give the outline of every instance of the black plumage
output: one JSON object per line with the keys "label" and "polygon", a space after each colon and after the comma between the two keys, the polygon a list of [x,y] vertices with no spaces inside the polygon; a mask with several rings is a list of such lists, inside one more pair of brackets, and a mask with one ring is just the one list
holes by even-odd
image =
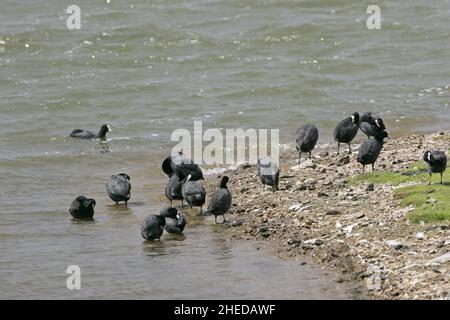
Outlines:
{"label": "black plumage", "polygon": [[165,194],[166,198],[170,200],[170,203],[172,207],[172,204],[173,200],[181,200],[183,205],[182,184],[183,184],[184,176],[181,172],[177,172],[177,174],[172,174],[170,177],[165,189]]}
{"label": "black plumage", "polygon": [[75,129],[71,132],[70,137],[74,137],[84,139],[104,139],[106,138],[106,134],[107,132],[111,132],[110,126],[105,124],[103,125],[102,125],[98,134],[96,134],[88,130],[79,129]]}
{"label": "black plumage", "polygon": [[177,210],[175,216],[171,215],[166,217],[166,221],[165,230],[169,233],[173,233],[178,234],[183,232],[185,227],[187,223],[187,221],[183,214],[178,210],[174,209]]}
{"label": "black plumage", "polygon": [[333,132],[334,140],[338,142],[338,149],[337,154],[339,154],[340,143],[347,143],[349,147],[349,153],[351,153],[351,148],[350,143],[354,138],[358,132],[359,124],[359,115],[356,111],[352,116],[342,120],[338,123]]}
{"label": "black plumage", "polygon": [[377,116],[373,116],[371,112],[366,112],[361,115],[360,120],[360,128],[362,132],[366,134],[368,138],[371,137],[375,137],[377,133],[381,132],[386,130],[386,128],[383,121],[381,117]]}
{"label": "black plumage", "polygon": [[260,178],[263,185],[263,190],[266,185],[272,186],[272,190],[278,190],[279,180],[279,169],[277,165],[270,157],[264,157],[257,160],[257,174]]}
{"label": "black plumage", "polygon": [[206,194],[206,192],[202,185],[197,181],[190,181],[190,174],[184,181],[182,187],[182,194],[183,198],[191,207],[195,206],[199,206],[200,208],[200,212],[202,212],[202,208],[205,202]]}
{"label": "black plumage", "polygon": [[176,218],[178,211],[176,208],[170,207],[168,208],[164,208],[161,210],[159,215],[152,214],[148,215],[141,225],[141,236],[145,239],[150,241],[155,240],[160,240],[163,233],[164,228],[166,224],[166,218]]}
{"label": "black plumage", "polygon": [[357,161],[363,165],[363,174],[365,170],[365,165],[372,164],[372,172],[374,169],[374,165],[383,147],[384,142],[384,138],[388,137],[387,131],[383,131],[376,134],[375,138],[370,138],[363,142],[360,147],[357,159]]}
{"label": "black plumage", "polygon": [[201,168],[190,159],[186,157],[184,157],[182,152],[177,155],[176,154],[168,156],[162,163],[162,169],[164,173],[170,177],[178,170],[183,173],[187,177],[189,174],[191,177],[190,181],[204,180]]}
{"label": "black plumage", "polygon": [[431,179],[432,173],[440,173],[440,183],[443,184],[443,172],[446,170],[447,158],[446,154],[444,152],[436,150],[432,150],[434,151],[427,151],[424,153],[423,160],[427,163],[430,180],[429,178],[429,184],[431,184]]}
{"label": "black plumage", "polygon": [[97,202],[93,199],[88,198],[84,196],[78,196],[71,204],[69,211],[73,218],[78,219],[92,219],[94,215],[94,208]]}
{"label": "black plumage", "polygon": [[122,201],[124,201],[126,205],[130,198],[131,192],[131,185],[130,178],[126,173],[121,173],[117,175],[112,175],[109,179],[106,185],[107,195],[117,204]]}
{"label": "black plumage", "polygon": [[219,189],[212,195],[207,209],[205,214],[213,214],[215,218],[215,223],[217,223],[217,216],[223,215],[223,223],[225,223],[225,213],[230,209],[232,200],[231,192],[229,190],[227,186],[229,179],[227,176],[223,176],[220,182]]}
{"label": "black plumage", "polygon": [[299,153],[299,157],[298,160],[300,164],[301,152],[309,153],[309,158],[311,158],[311,153],[315,146],[319,137],[319,133],[317,127],[311,124],[301,126],[296,133],[296,148]]}

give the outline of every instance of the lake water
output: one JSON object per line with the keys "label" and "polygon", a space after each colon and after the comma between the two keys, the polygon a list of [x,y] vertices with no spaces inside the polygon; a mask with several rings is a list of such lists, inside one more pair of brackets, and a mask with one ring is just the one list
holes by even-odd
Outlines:
{"label": "lake water", "polygon": [[[319,126],[321,142],[330,142],[334,124],[354,111],[373,111],[381,114],[391,135],[449,129],[450,6],[448,1],[383,1],[381,6],[382,30],[368,30],[365,23],[367,4],[348,0],[273,1],[227,0],[203,1],[72,1],[81,8],[81,30],[67,30],[66,25],[66,3],[55,0],[5,0],[0,11],[0,160],[0,240],[0,298],[208,298],[308,298],[351,297],[330,278],[322,277],[319,268],[294,265],[273,258],[270,251],[259,251],[246,244],[227,242],[210,224],[194,223],[189,225],[183,238],[169,238],[158,244],[143,244],[138,226],[148,213],[157,212],[164,203],[164,187],[166,180],[160,169],[161,161],[176,143],[170,141],[171,132],[178,128],[193,129],[193,120],[202,120],[204,128],[279,128],[281,143],[291,142],[298,126],[309,121]],[[104,192],[108,176],[125,171],[132,177],[132,200],[128,208],[114,206]],[[95,223],[76,223],[70,220],[68,209],[71,201],[81,193],[97,199]],[[67,137],[74,127],[97,131],[104,122],[113,128],[107,143],[75,140]],[[83,290],[75,292],[65,289],[65,270],[69,264],[80,264],[83,274]],[[275,275],[271,269],[283,271],[297,276]],[[263,281],[254,275],[269,272]],[[218,287],[210,286],[216,280]]]}

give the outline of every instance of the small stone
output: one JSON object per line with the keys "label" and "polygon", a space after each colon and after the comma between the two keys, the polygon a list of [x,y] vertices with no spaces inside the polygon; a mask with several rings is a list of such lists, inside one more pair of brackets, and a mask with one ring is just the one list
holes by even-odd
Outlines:
{"label": "small stone", "polygon": [[415,236],[415,238],[420,239],[421,239],[421,240],[425,238],[425,234],[422,232],[418,232]]}
{"label": "small stone", "polygon": [[366,272],[368,274],[370,274],[370,276],[366,278],[365,283],[366,281],[366,286],[369,291],[377,291],[381,290],[381,272],[379,267],[375,265],[371,264],[368,268]]}
{"label": "small stone", "polygon": [[366,190],[367,191],[374,191],[374,184],[373,183],[369,183],[371,184],[367,185]]}
{"label": "small stone", "polygon": [[336,165],[338,166],[342,166],[347,164],[350,163],[350,157],[351,156],[347,155],[343,157],[341,157],[341,158],[337,160]]}
{"label": "small stone", "polygon": [[386,245],[396,250],[398,250],[405,247],[405,246],[396,240],[388,240],[384,243],[386,243]]}
{"label": "small stone", "polygon": [[297,203],[294,204],[293,204],[289,207],[289,211],[297,211],[302,207],[301,204]]}
{"label": "small stone", "polygon": [[328,215],[337,215],[342,214],[342,212],[336,209],[331,209],[327,210],[325,214]]}
{"label": "small stone", "polygon": [[321,151],[319,154],[320,157],[323,158],[329,156],[329,152],[327,151]]}
{"label": "small stone", "polygon": [[318,192],[317,196],[320,197],[326,197],[330,196],[326,193],[322,191]]}
{"label": "small stone", "polygon": [[348,235],[350,235],[352,233],[353,229],[357,224],[356,222],[355,224],[349,225],[343,228],[342,230]]}
{"label": "small stone", "polygon": [[444,247],[445,243],[445,240],[439,240],[436,244],[436,248],[440,248]]}
{"label": "small stone", "polygon": [[324,243],[324,241],[323,240],[314,238],[315,239],[309,239],[304,241],[304,245],[305,244],[317,245],[318,246]]}
{"label": "small stone", "polygon": [[432,259],[427,262],[428,264],[432,264],[436,263],[440,264],[445,263],[450,261],[450,252],[448,252],[438,257]]}
{"label": "small stone", "polygon": [[300,164],[295,167],[298,167],[300,169],[307,169],[309,168],[314,169],[316,168],[316,164],[312,161],[314,160],[309,159]]}

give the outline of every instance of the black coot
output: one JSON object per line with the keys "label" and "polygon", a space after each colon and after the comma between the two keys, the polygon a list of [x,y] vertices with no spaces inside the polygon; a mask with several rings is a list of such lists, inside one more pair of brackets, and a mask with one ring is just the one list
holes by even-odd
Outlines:
{"label": "black coot", "polygon": [[97,202],[93,199],[88,198],[84,196],[78,196],[71,204],[69,211],[73,218],[78,219],[92,219],[94,215],[94,208]]}
{"label": "black coot", "polygon": [[74,137],[84,139],[104,139],[106,138],[106,134],[107,132],[111,132],[110,126],[105,124],[100,128],[100,130],[98,134],[96,134],[88,130],[78,129],[74,129],[70,135],[70,137]]}
{"label": "black coot", "polygon": [[356,111],[352,116],[342,120],[338,123],[333,132],[334,140],[338,142],[338,149],[337,154],[339,154],[340,143],[347,143],[349,147],[349,153],[351,153],[351,148],[350,143],[354,138],[358,132],[359,124],[359,115]]}
{"label": "black coot", "polygon": [[298,161],[300,164],[301,152],[309,153],[309,158],[311,158],[311,153],[315,146],[319,137],[319,133],[317,127],[311,124],[301,126],[296,133],[296,148],[299,153]]}
{"label": "black coot", "polygon": [[424,153],[423,160],[427,163],[429,175],[430,176],[429,183],[430,185],[431,183],[431,179],[432,173],[440,173],[440,183],[443,184],[442,177],[443,179],[443,172],[445,171],[447,162],[447,157],[445,153],[441,151],[435,150],[431,151],[427,151]]}

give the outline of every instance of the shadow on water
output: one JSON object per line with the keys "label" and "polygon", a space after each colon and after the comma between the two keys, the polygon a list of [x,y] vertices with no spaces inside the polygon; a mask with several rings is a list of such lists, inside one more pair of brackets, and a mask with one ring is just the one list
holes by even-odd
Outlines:
{"label": "shadow on water", "polygon": [[128,206],[123,203],[119,203],[121,204],[110,204],[105,206],[106,210],[106,213],[112,215],[128,215],[133,214],[133,210]]}
{"label": "shadow on water", "polygon": [[70,220],[72,224],[77,225],[86,225],[95,224],[99,222],[97,220],[93,218],[83,219],[77,219],[73,218]]}
{"label": "shadow on water", "polygon": [[161,256],[165,255],[166,245],[164,241],[158,240],[160,241],[143,241],[142,244],[142,249],[144,253],[148,256]]}

